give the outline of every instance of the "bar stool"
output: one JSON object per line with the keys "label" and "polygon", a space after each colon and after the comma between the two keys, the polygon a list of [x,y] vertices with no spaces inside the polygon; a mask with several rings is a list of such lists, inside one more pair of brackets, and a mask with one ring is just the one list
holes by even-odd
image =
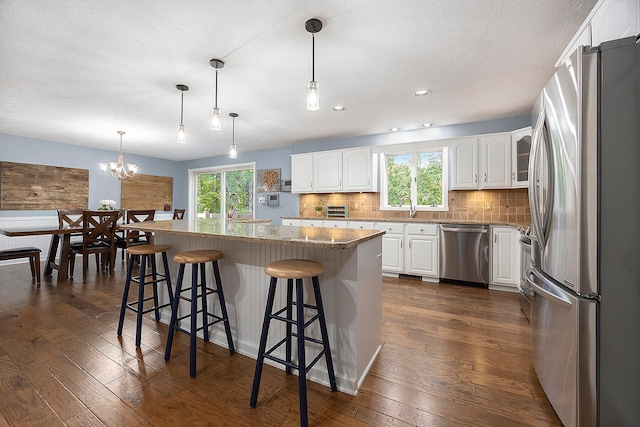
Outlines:
{"label": "bar stool", "polygon": [[[165,354],[165,360],[169,361],[175,329],[190,335],[190,377],[196,377],[196,332],[203,329],[203,336],[205,341],[209,341],[209,327],[219,322],[224,322],[230,355],[235,352],[223,291],[219,270],[218,261],[224,257],[224,253],[216,250],[196,250],[179,253],[174,256],[174,261],[180,264],[177,278],[176,291],[173,299],[171,319]],[[221,316],[215,315],[207,310],[207,296],[213,293],[217,293],[221,311]],[[216,285],[216,289],[207,286],[205,271],[207,262],[212,262]],[[191,287],[182,290],[183,277],[186,264],[192,264],[192,278]],[[178,318],[178,309],[180,298],[190,302],[190,314]],[[190,330],[181,328],[179,322],[186,318],[190,318]],[[197,316],[200,312],[202,316],[202,326],[197,328]],[[184,297],[180,294],[191,290],[190,297]],[[198,269],[200,269],[201,282],[198,286]],[[198,297],[201,301],[201,307],[198,311]],[[213,320],[209,321],[210,316]]]}
{"label": "bar stool", "polygon": [[[271,277],[258,353],[250,403],[253,409],[256,405],[263,364],[265,358],[285,365],[287,374],[291,373],[291,369],[297,369],[299,377],[300,422],[302,426],[308,425],[306,382],[306,374],[321,357],[325,356],[331,392],[337,389],[320,290],[318,276],[324,271],[321,263],[309,260],[291,259],[272,262],[265,267],[265,273]],[[282,321],[286,323],[286,336],[271,348],[265,351],[268,332],[271,319]],[[273,313],[273,306],[278,278],[287,280],[287,301],[286,306]],[[303,278],[311,278],[315,297],[316,305],[304,304],[303,291]],[[309,365],[305,365],[305,341],[322,345],[322,349]],[[305,328],[312,324],[315,320],[319,321],[322,340],[305,336],[304,332]],[[297,364],[291,361],[291,337],[297,337]],[[271,354],[284,343],[286,360]],[[304,308],[316,310],[316,314],[309,320],[304,322]],[[292,301],[294,278],[296,282],[296,301]],[[296,318],[292,319],[293,305],[296,305]],[[292,332],[292,325],[296,325],[296,332]],[[286,311],[286,317],[280,316]]]}
{"label": "bar stool", "polygon": [[[126,308],[137,313],[136,338],[135,342],[136,347],[140,347],[141,341],[142,315],[154,311],[156,321],[160,321],[160,314],[159,309],[170,306],[173,299],[173,294],[167,259],[167,252],[171,247],[167,245],[159,245],[148,244],[144,245],[132,246],[126,249],[129,258],[128,267],[121,308],[119,322],[117,332],[118,337],[122,335],[123,326]],[[160,306],[158,300],[158,291],[157,284],[164,281],[166,284],[169,297],[169,303]],[[139,283],[138,296],[136,301],[129,302],[128,298],[131,282]],[[162,254],[164,274],[157,273],[155,256],[158,252]],[[140,257],[140,268],[138,276],[133,276],[133,269],[134,259],[136,255]],[[153,285],[153,295],[149,297],[145,298],[144,293],[145,285]],[[153,299],[153,307],[146,309],[144,307],[144,303]],[[151,269],[151,273],[146,273],[148,260],[150,261]]]}

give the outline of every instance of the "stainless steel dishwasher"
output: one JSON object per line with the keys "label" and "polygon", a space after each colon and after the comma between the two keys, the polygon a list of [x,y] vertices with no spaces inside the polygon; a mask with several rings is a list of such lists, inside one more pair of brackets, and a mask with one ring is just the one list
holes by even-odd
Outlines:
{"label": "stainless steel dishwasher", "polygon": [[440,275],[442,279],[479,283],[489,285],[489,254],[490,242],[488,225],[470,224],[440,224]]}

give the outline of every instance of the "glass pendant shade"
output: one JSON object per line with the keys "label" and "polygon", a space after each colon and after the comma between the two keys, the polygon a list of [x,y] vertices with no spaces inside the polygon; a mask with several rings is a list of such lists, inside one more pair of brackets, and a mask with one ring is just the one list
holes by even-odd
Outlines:
{"label": "glass pendant shade", "polygon": [[229,158],[233,159],[237,158],[237,149],[236,144],[231,144],[230,147],[229,154]]}
{"label": "glass pendant shade", "polygon": [[211,129],[215,131],[220,131],[221,129],[221,121],[220,112],[219,108],[215,107],[211,110],[211,118],[210,116],[211,124]]}
{"label": "glass pendant shade", "polygon": [[307,87],[307,109],[312,111],[319,110],[319,84],[315,81],[310,81]]}
{"label": "glass pendant shade", "polygon": [[182,144],[186,144],[186,133],[185,126],[182,124],[181,123],[178,127],[177,138],[177,143]]}

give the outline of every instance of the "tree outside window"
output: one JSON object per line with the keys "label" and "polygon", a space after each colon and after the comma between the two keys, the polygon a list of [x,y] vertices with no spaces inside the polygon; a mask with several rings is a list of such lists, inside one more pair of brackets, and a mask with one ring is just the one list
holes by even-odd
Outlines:
{"label": "tree outside window", "polygon": [[[409,197],[419,210],[446,210],[446,155],[443,147],[439,149],[384,155],[383,185],[381,203],[383,209],[397,208],[400,203],[402,197]],[[403,200],[404,205],[408,203]]]}

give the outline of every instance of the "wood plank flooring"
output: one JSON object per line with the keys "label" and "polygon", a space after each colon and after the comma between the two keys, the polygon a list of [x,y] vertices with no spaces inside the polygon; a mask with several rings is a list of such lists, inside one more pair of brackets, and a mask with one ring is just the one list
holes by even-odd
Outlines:
{"label": "wood plank flooring", "polygon": [[[0,426],[228,426],[294,426],[299,424],[297,378],[269,365],[264,368],[257,409],[248,408],[255,361],[211,343],[198,342],[198,374],[193,380],[188,375],[188,336],[176,333],[171,361],[164,361],[167,326],[145,317],[141,349],[134,348],[135,322],[129,311],[122,340],[115,336],[124,281],[124,265],[118,262],[114,277],[98,273],[91,265],[86,284],[77,279],[60,285],[46,277],[39,286],[32,282],[27,264],[0,266]],[[446,283],[432,284],[409,278],[383,279],[383,308],[382,349],[357,397],[331,391],[325,386],[309,382],[309,412],[311,426],[561,426],[537,381],[530,356],[529,325],[519,308],[518,295]]]}

